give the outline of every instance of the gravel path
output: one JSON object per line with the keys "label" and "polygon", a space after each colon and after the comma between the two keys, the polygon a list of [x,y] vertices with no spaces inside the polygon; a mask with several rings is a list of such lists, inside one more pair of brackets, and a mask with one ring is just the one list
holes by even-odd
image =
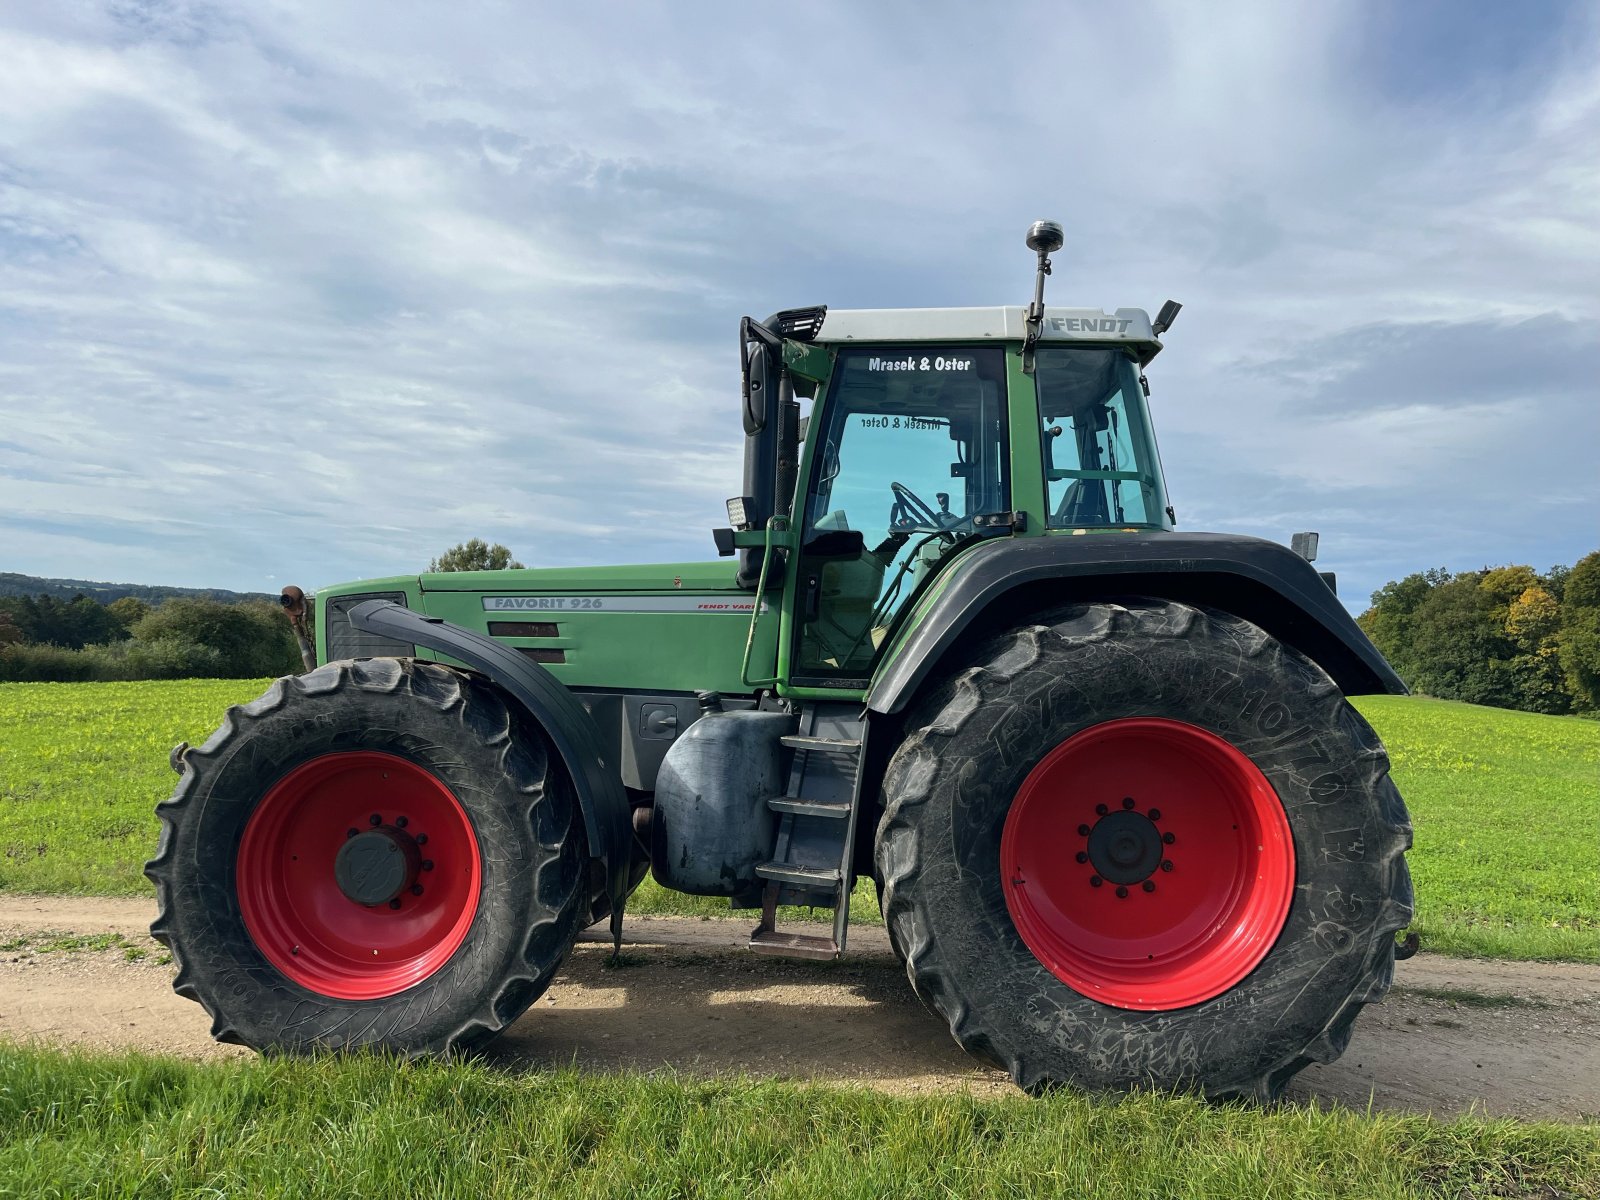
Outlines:
{"label": "gravel path", "polygon": [[[912,993],[880,927],[853,928],[847,958],[829,965],[758,958],[742,948],[747,922],[642,917],[629,919],[622,966],[609,965],[609,942],[587,933],[542,999],[494,1045],[494,1058],[510,1067],[576,1063],[587,1068],[663,1069],[689,1074],[731,1073],[856,1082],[901,1093],[959,1089],[989,1094],[1012,1090],[1005,1077],[967,1057]],[[1600,1119],[1600,966],[1474,961],[1421,955],[1399,965],[1394,993],[1359,1019],[1350,1048],[1340,1062],[1301,1073],[1290,1096],[1442,1115],[1464,1112],[1569,1120]],[[161,949],[145,933],[152,913],[148,900],[0,896],[0,1036],[221,1059],[248,1053],[211,1042],[204,1011],[172,993]],[[53,934],[94,938],[101,949],[48,948]]]}

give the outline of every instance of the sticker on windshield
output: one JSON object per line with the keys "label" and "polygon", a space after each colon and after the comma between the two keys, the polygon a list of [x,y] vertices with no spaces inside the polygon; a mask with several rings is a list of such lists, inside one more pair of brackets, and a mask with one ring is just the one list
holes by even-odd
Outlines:
{"label": "sticker on windshield", "polygon": [[945,419],[913,416],[861,415],[859,428],[876,429],[901,429],[934,430],[946,428],[949,422]]}
{"label": "sticker on windshield", "polygon": [[925,356],[912,355],[901,358],[870,357],[867,362],[868,370],[873,372],[936,371],[968,371],[974,368],[974,360],[969,357],[952,357],[939,355]]}

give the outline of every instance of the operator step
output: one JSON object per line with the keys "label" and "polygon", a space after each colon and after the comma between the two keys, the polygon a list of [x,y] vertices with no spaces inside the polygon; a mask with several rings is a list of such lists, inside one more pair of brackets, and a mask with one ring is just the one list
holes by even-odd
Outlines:
{"label": "operator step", "polygon": [[832,960],[840,957],[840,946],[832,937],[758,929],[752,933],[749,944],[751,951],[759,954],[780,957]]}
{"label": "operator step", "polygon": [[768,799],[767,806],[773,812],[793,814],[798,816],[843,819],[850,817],[851,805],[847,802],[834,802],[810,800],[798,797],[786,797]]}
{"label": "operator step", "polygon": [[785,735],[780,740],[785,747],[800,750],[810,750],[853,753],[859,751],[861,744],[860,740],[830,738],[808,735]]}
{"label": "operator step", "polygon": [[836,888],[842,880],[841,872],[836,868],[819,868],[773,861],[755,867],[755,874],[762,878],[801,887],[823,889]]}

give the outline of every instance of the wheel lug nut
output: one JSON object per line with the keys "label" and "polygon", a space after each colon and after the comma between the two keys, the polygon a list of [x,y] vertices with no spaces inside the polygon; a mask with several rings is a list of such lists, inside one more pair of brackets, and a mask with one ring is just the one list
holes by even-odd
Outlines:
{"label": "wheel lug nut", "polygon": [[421,896],[424,890],[420,884],[413,884],[410,890],[413,896]]}
{"label": "wheel lug nut", "polygon": [[1161,811],[1157,808],[1151,808],[1148,812],[1149,819],[1153,821],[1159,821],[1161,818]]}
{"label": "wheel lug nut", "polygon": [[1081,864],[1088,862],[1088,856],[1086,852],[1079,851],[1075,857],[1077,862]]}
{"label": "wheel lug nut", "polygon": [[1102,803],[1096,806],[1096,814],[1103,816],[1109,812],[1108,806]]}
{"label": "wheel lug nut", "polygon": [[1175,843],[1175,835],[1171,832],[1167,832],[1162,835],[1162,840],[1164,844],[1170,845]]}
{"label": "wheel lug nut", "polygon": [[404,829],[409,825],[408,818],[404,816],[398,816],[395,821],[396,828]]}
{"label": "wheel lug nut", "polygon": [[400,899],[396,898],[389,901],[388,905],[391,910],[398,910],[401,906]]}
{"label": "wheel lug nut", "polygon": [[1078,835],[1087,837],[1091,832],[1090,826],[1086,824],[1080,824],[1078,827]]}
{"label": "wheel lug nut", "polygon": [[382,819],[380,814],[374,813],[369,818],[370,825],[374,826],[378,826],[382,824]]}
{"label": "wheel lug nut", "polygon": [[1142,890],[1150,894],[1156,890],[1156,885],[1154,881],[1146,879],[1142,884]]}
{"label": "wheel lug nut", "polygon": [[425,845],[428,841],[428,836],[424,833],[420,833],[415,836],[414,840],[418,846]]}
{"label": "wheel lug nut", "polygon": [[432,860],[424,860],[421,864],[421,869],[425,871],[432,871],[434,868],[434,864]]}
{"label": "wheel lug nut", "polygon": [[1161,870],[1169,872],[1173,869],[1173,864],[1171,860],[1163,860],[1161,864]]}
{"label": "wheel lug nut", "polygon": [[1119,885],[1116,889],[1116,894],[1118,898],[1126,898],[1128,895],[1128,889],[1124,886]]}
{"label": "wheel lug nut", "polygon": [[356,837],[358,834],[358,830],[352,827],[347,830],[347,839]]}
{"label": "wheel lug nut", "polygon": [[1125,797],[1122,802],[1122,807],[1126,810],[1131,810],[1135,805],[1135,800],[1131,797]]}
{"label": "wheel lug nut", "polygon": [[1103,886],[1103,879],[1097,875],[1091,877],[1090,881],[1090,885],[1097,888]]}

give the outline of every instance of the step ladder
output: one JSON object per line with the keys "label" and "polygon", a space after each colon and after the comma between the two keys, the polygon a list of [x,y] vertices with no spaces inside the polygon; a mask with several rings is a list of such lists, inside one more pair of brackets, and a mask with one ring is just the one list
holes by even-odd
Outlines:
{"label": "step ladder", "polygon": [[[782,738],[782,745],[793,752],[785,795],[768,800],[768,807],[780,817],[773,860],[756,867],[756,876],[766,882],[762,892],[760,924],[751,932],[750,947],[757,954],[827,960],[837,959],[845,947],[866,724],[860,705],[817,704],[802,712],[799,732]],[[834,908],[832,935],[792,932],[775,928],[780,903]]]}

